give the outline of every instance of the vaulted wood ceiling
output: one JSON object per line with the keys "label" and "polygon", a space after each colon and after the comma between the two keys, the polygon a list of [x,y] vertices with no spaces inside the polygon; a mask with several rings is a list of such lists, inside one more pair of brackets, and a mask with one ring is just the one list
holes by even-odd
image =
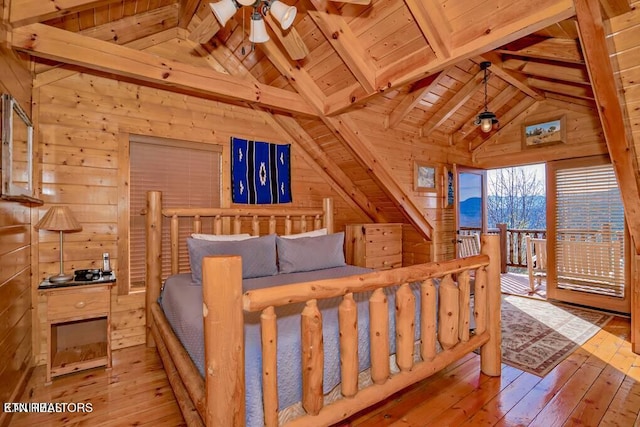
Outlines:
{"label": "vaulted wood ceiling", "polygon": [[[266,19],[271,41],[253,46],[247,41],[251,7],[242,7],[223,28],[216,20],[206,0],[12,0],[10,14],[14,47],[35,57],[35,86],[87,69],[146,84],[274,112],[272,124],[297,141],[373,220],[409,219],[427,237],[433,227],[393,175],[359,137],[348,117],[340,113],[366,107],[385,117],[385,126],[401,130],[414,137],[428,136],[436,144],[473,153],[499,130],[484,135],[472,121],[484,108],[483,75],[479,63],[491,61],[487,98],[489,109],[498,115],[502,128],[536,102],[546,100],[571,108],[596,110],[596,99],[581,46],[573,0],[502,1],[498,0],[284,0],[298,11],[293,27],[283,32],[270,15]],[[626,12],[630,8],[628,0],[601,0],[599,4],[605,18]]]}

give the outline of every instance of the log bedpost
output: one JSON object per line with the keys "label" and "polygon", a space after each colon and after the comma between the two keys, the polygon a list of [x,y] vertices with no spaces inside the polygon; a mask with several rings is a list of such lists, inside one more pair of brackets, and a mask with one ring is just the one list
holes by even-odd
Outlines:
{"label": "log bedpost", "polygon": [[158,191],[148,191],[147,196],[146,231],[147,256],[146,258],[146,342],[148,347],[154,347],[155,343],[152,332],[152,320],[153,318],[151,310],[153,303],[157,301],[160,294],[161,286],[162,264],[161,265],[162,245],[162,194]]}
{"label": "log bedpost", "polygon": [[501,261],[500,256],[500,236],[496,234],[492,235],[483,234],[481,237],[481,250],[482,254],[488,255],[490,259],[489,264],[486,269],[487,279],[487,309],[488,331],[490,335],[490,341],[481,347],[481,369],[484,374],[491,376],[500,376],[501,372],[501,305],[500,282]]}
{"label": "log bedpost", "polygon": [[205,348],[205,389],[207,405],[205,415],[205,425],[210,426],[245,426],[245,374],[242,296],[242,264],[240,256],[213,256],[203,258],[203,305]]}
{"label": "log bedpost", "polygon": [[327,228],[327,233],[330,234],[334,232],[334,206],[332,198],[323,198],[323,206],[324,218],[323,222],[324,228]]}

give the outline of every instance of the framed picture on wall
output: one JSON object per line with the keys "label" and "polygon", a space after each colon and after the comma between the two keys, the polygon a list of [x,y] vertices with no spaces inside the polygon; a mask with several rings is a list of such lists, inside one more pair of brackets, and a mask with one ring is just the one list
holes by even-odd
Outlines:
{"label": "framed picture on wall", "polygon": [[533,148],[564,143],[566,142],[566,130],[565,115],[547,120],[525,123],[523,124],[522,137],[522,143],[523,149]]}
{"label": "framed picture on wall", "polygon": [[415,162],[414,167],[414,191],[436,191],[436,167],[432,165],[424,164],[419,162]]}

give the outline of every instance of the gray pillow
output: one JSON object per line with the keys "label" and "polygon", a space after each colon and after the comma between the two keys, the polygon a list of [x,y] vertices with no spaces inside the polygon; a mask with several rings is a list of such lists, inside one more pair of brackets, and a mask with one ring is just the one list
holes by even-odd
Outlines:
{"label": "gray pillow", "polygon": [[191,238],[187,238],[187,244],[189,252],[192,280],[198,284],[202,284],[202,261],[205,256],[216,255],[240,255],[242,258],[242,273],[243,279],[256,277],[269,276],[277,274],[276,251],[275,239],[277,235],[273,234],[262,237],[239,241],[210,241]]}
{"label": "gray pillow", "polygon": [[280,273],[290,273],[317,270],[342,266],[346,265],[343,246],[344,244],[344,233],[340,232],[323,236],[311,237],[306,237],[295,239],[286,239],[277,237],[276,241],[279,269]]}

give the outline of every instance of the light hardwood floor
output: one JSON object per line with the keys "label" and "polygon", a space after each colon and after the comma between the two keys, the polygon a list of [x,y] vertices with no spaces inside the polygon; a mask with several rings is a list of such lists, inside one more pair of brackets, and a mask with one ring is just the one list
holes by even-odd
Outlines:
{"label": "light hardwood floor", "polygon": [[[416,385],[340,425],[345,426],[491,426],[640,426],[640,356],[631,353],[629,339],[630,327],[628,318],[615,317],[606,327],[556,367],[550,374],[543,378],[503,365],[501,378],[491,378],[479,373],[479,356],[470,355],[444,371]],[[94,409],[93,413],[77,414],[15,414],[10,426],[47,426],[70,425],[105,426],[180,426],[183,422],[155,350],[139,346],[113,352],[113,370],[98,369],[55,379],[52,385],[44,387],[44,369],[37,367],[20,402],[92,402]]]}

